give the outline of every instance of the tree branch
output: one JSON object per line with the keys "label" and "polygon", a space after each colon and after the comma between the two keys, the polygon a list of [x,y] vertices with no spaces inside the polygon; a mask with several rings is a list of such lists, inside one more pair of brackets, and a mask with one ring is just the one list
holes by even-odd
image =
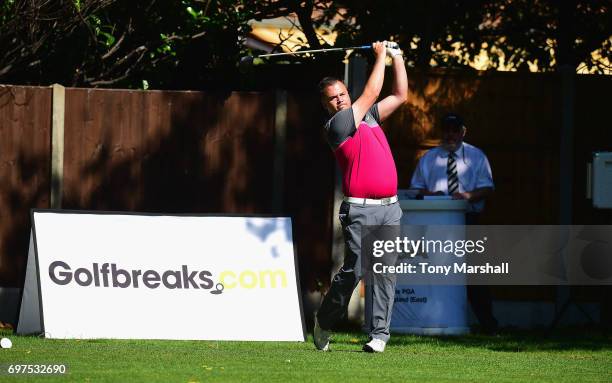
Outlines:
{"label": "tree branch", "polygon": [[105,60],[110,57],[115,53],[117,52],[125,38],[127,34],[132,32],[132,19],[130,18],[128,25],[126,29],[121,36],[109,51],[103,55],[101,56],[102,60]]}
{"label": "tree branch", "polygon": [[295,11],[298,17],[302,30],[306,37],[308,42],[311,49],[317,49],[322,48],[313,25],[312,17],[314,2],[313,4],[313,0],[306,0],[303,7],[301,4],[297,4]]}

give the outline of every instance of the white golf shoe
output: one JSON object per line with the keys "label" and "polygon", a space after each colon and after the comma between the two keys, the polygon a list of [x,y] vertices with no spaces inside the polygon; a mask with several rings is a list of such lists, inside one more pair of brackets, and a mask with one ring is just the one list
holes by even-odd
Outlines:
{"label": "white golf shoe", "polygon": [[380,339],[373,338],[367,343],[363,346],[363,351],[371,353],[383,353],[386,345],[386,342]]}
{"label": "white golf shoe", "polygon": [[331,332],[322,329],[319,325],[317,317],[315,315],[313,335],[315,345],[318,350],[323,351],[329,351],[329,345],[331,336]]}

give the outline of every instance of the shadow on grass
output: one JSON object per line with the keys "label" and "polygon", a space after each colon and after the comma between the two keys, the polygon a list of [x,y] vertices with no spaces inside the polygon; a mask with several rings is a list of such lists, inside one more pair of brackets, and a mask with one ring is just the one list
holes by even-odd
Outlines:
{"label": "shadow on grass", "polygon": [[433,337],[409,335],[395,335],[392,339],[392,344],[408,346],[418,344],[435,344],[443,346],[456,346],[488,349],[492,351],[511,352],[552,351],[585,350],[612,350],[612,338],[609,334],[605,335],[600,332],[573,329],[571,330],[560,330],[551,334],[545,331],[523,330],[504,331],[496,335],[481,335],[475,334],[459,336],[447,336]]}
{"label": "shadow on grass", "polygon": [[[497,335],[486,335],[472,334],[460,336],[423,336],[407,334],[392,334],[389,346],[417,347],[422,346],[476,348],[502,352],[568,351],[599,351],[612,350],[612,334],[606,334],[590,329],[564,329],[551,333],[534,330],[506,330]],[[353,346],[361,345],[367,341],[367,335],[357,330],[335,332],[332,339],[332,344],[343,344]],[[12,329],[0,329],[0,337],[10,337],[15,336]],[[86,343],[106,343],[116,341],[105,339],[86,339]],[[336,352],[362,353],[362,350],[341,350],[335,349]],[[37,335],[28,335],[19,337],[30,338],[43,338]],[[129,342],[146,342],[146,340],[123,340]],[[312,342],[310,335],[305,342]]]}
{"label": "shadow on grass", "polygon": [[[458,336],[423,336],[408,334],[392,334],[389,344],[391,346],[422,346],[463,347],[487,349],[492,351],[507,352],[558,351],[583,350],[597,351],[602,350],[612,350],[612,334],[607,334],[591,329],[572,328],[558,330],[551,332],[544,330],[505,330],[496,335],[489,335],[473,334]],[[361,343],[367,341],[367,336],[358,329],[345,330],[334,335],[334,343],[347,344]]]}

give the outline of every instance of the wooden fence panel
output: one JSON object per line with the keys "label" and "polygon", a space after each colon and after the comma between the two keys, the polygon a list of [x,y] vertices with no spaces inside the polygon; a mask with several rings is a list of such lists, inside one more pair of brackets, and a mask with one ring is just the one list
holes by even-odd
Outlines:
{"label": "wooden fence panel", "polygon": [[50,88],[29,87],[0,86],[0,286],[11,287],[21,287],[25,271],[30,231],[30,216],[29,212],[31,208],[48,208],[50,196],[50,152],[52,92]]}
{"label": "wooden fence panel", "polygon": [[[612,209],[594,209],[591,200],[586,198],[586,164],[592,161],[592,153],[596,151],[605,151],[612,152],[612,76],[578,76],[575,85],[575,118],[574,155],[573,222],[580,224],[612,224]],[[612,193],[609,189],[607,193]]]}
{"label": "wooden fence panel", "polygon": [[297,93],[290,93],[288,98],[287,129],[285,166],[284,209],[285,213],[294,217],[294,223],[302,286],[308,290],[313,291],[319,288],[319,284],[328,285],[330,281],[332,224],[332,219],[337,219],[333,207],[335,172],[334,158],[323,133],[324,117],[317,94]]}
{"label": "wooden fence panel", "polygon": [[388,138],[397,163],[400,188],[408,188],[412,174],[421,155],[439,143],[439,122],[446,112],[456,112],[463,117],[468,128],[465,141],[482,149],[488,157],[492,168],[496,190],[493,196],[488,202],[482,217],[482,223],[511,224],[555,224],[558,216],[558,152],[559,142],[558,131],[560,124],[559,108],[560,102],[558,78],[554,76],[543,76],[508,74],[481,75],[473,74],[461,74],[451,75],[411,73],[409,77],[410,88],[408,102],[387,123]]}
{"label": "wooden fence panel", "polygon": [[272,94],[243,93],[222,94],[193,92],[156,92],[73,89],[67,89],[66,102],[66,134],[64,207],[71,208],[105,210],[124,210],[177,213],[268,213],[271,205],[274,132],[274,98]]}

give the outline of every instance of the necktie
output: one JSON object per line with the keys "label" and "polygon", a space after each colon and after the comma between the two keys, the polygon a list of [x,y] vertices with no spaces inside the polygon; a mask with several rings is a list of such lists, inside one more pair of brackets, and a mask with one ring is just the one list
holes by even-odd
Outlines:
{"label": "necktie", "polygon": [[458,191],[458,187],[459,185],[458,181],[457,168],[455,158],[455,153],[451,152],[448,157],[447,167],[448,195],[452,195],[454,193]]}

